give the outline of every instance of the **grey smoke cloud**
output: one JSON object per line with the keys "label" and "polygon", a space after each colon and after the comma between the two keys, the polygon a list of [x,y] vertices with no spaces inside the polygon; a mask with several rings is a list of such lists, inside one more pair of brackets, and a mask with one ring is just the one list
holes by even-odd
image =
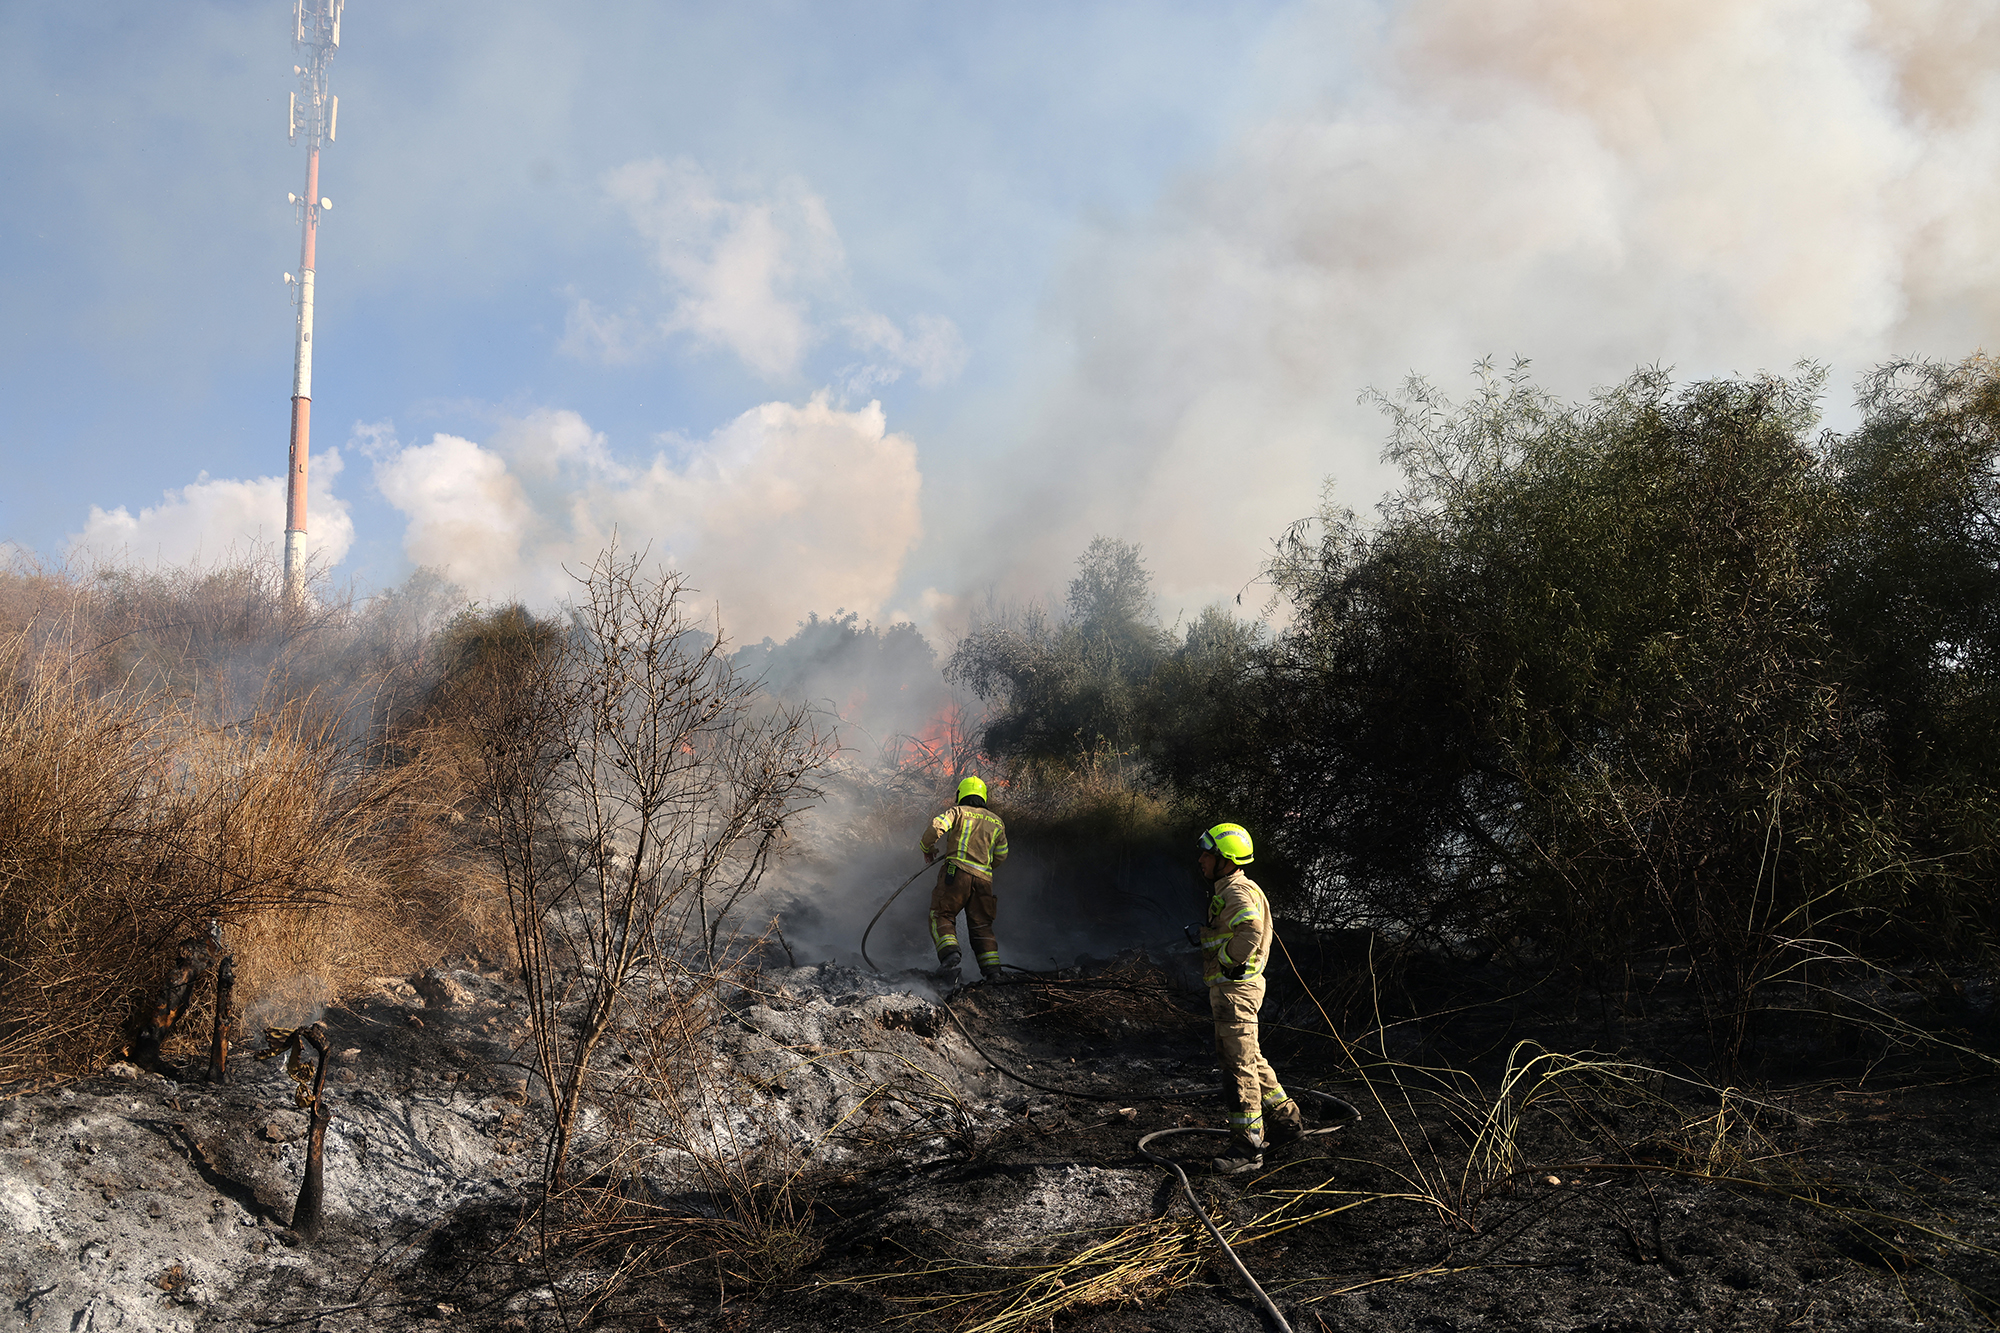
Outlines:
{"label": "grey smoke cloud", "polygon": [[1355,399],[1366,386],[1392,389],[1413,370],[1451,386],[1482,357],[1529,356],[1542,383],[1574,396],[1658,362],[1687,377],[1786,369],[1804,357],[1828,363],[1838,386],[1875,361],[1906,352],[1954,358],[1976,351],[1999,306],[2000,8],[1909,0],[1695,0],[1638,6],[1555,0],[1510,5],[1427,0],[1396,7],[1373,29],[1350,6],[1325,10],[1321,35],[1342,40],[1361,79],[1256,125],[1140,215],[1083,236],[1047,308],[1048,329],[1077,353],[1041,383],[1028,447],[1011,460],[1016,499],[999,518],[1007,560],[967,561],[967,581],[1033,593],[1098,531],[1143,541],[1167,604],[1190,606],[1233,593],[1254,575],[1272,536],[1311,510],[1322,477],[1333,476],[1340,500],[1364,511],[1394,478],[1379,460],[1382,422]]}
{"label": "grey smoke cloud", "polygon": [[[1355,396],[1419,370],[1450,385],[1481,356],[1529,355],[1550,387],[1575,395],[1658,361],[1689,377],[1827,360],[1833,384],[1896,352],[1958,357],[1977,348],[1997,315],[2000,10],[1991,0],[1673,0],[1652,4],[1353,0],[1158,11],[1082,6],[964,11],[957,26],[880,15],[625,5],[562,11],[507,3],[359,10],[336,76],[344,107],[324,250],[324,422],[422,417],[436,394],[453,395],[410,451],[464,440],[454,481],[443,448],[390,472],[394,511],[343,479],[365,576],[394,581],[403,551],[488,548],[451,542],[450,487],[492,506],[500,530],[490,582],[528,591],[527,561],[659,498],[716,495],[629,479],[720,457],[706,438],[751,412],[850,412],[880,393],[886,437],[917,451],[888,465],[886,546],[858,521],[776,521],[789,563],[707,532],[699,516],[646,517],[707,588],[779,586],[757,614],[780,636],[802,612],[846,606],[951,625],[983,592],[1047,593],[1098,531],[1143,542],[1170,613],[1243,588],[1275,532],[1311,509],[1323,476],[1362,510],[1394,478],[1377,460],[1383,424]],[[279,127],[289,64],[283,18],[200,5],[105,33],[49,17],[13,23],[0,64],[20,187],[0,199],[25,243],[4,279],[28,310],[9,348],[10,538],[53,544],[79,529],[168,528],[280,469],[290,345],[280,274],[298,252],[288,205],[300,164]],[[499,403],[516,419],[566,411],[600,432],[625,482],[579,455],[554,465],[581,498],[531,474],[534,458],[481,433]],[[780,572],[824,565],[870,571],[787,590]],[[867,517],[881,501],[841,475],[829,498]],[[132,394],[97,391],[109,366],[136,376]],[[875,465],[862,449],[832,452],[849,474]],[[936,517],[920,540],[904,495]]]}
{"label": "grey smoke cloud", "polygon": [[766,189],[723,190],[704,167],[689,158],[630,161],[608,175],[603,188],[645,243],[651,266],[662,280],[662,309],[640,301],[615,310],[583,296],[573,297],[563,341],[564,351],[616,364],[637,362],[678,337],[732,353],[767,382],[795,379],[811,349],[840,331],[865,359],[840,373],[849,392],[865,392],[913,370],[927,386],[947,382],[963,368],[967,352],[954,324],[942,315],[917,314],[906,331],[888,316],[866,307],[852,291],[845,250],[826,200],[795,174]]}

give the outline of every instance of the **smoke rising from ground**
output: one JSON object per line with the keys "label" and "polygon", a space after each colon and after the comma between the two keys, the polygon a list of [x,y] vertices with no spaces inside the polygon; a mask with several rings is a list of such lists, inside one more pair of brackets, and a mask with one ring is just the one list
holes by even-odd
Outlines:
{"label": "smoke rising from ground", "polygon": [[[937,869],[922,870],[920,840],[929,819],[954,804],[957,780],[968,772],[985,777],[994,812],[1009,822],[1011,852],[995,879],[1003,960],[1035,970],[1069,966],[1082,954],[1103,958],[1140,946],[1160,957],[1179,948],[1178,926],[1196,913],[1190,863],[1161,858],[1158,842],[1104,819],[1081,841],[1074,822],[1052,817],[1048,794],[1027,801],[1009,784],[1005,768],[979,751],[985,711],[977,697],[944,679],[938,653],[912,624],[876,627],[851,615],[810,619],[782,643],[768,639],[735,652],[731,665],[779,700],[815,707],[840,736],[842,753],[824,785],[825,798],[791,825],[787,853],[773,869],[757,911],[777,914],[790,958],[800,963],[830,959],[858,965],[868,922],[900,883],[922,871],[883,914],[867,948],[875,963],[889,970],[936,967],[925,915]],[[763,921],[744,919],[738,928],[756,929]]]}
{"label": "smoke rising from ground", "polygon": [[[830,790],[828,802],[799,820],[794,830],[794,855],[774,869],[761,909],[776,913],[790,956],[800,964],[828,960],[862,966],[862,939],[872,919],[908,877],[918,875],[884,910],[868,936],[867,955],[883,971],[932,970],[938,965],[927,922],[928,904],[940,870],[924,867],[918,843],[930,818],[954,803],[950,784],[896,790],[878,774],[851,773]],[[1176,865],[1154,854],[1122,858],[1101,847],[1084,852],[1048,846],[1018,819],[1010,829],[1011,855],[995,874],[996,928],[1003,964],[1038,971],[1068,967],[1084,956],[1102,959],[1140,947],[1162,962],[1181,951],[1180,925],[1199,919],[1205,907],[1190,861]],[[967,977],[978,974],[962,914],[957,929]],[[1004,792],[996,792],[993,808],[1004,820],[1011,817]]]}

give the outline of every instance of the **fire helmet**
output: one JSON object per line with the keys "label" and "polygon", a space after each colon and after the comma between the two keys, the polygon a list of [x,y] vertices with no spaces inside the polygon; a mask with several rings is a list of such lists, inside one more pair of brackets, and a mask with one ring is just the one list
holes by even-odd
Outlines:
{"label": "fire helmet", "polygon": [[1239,865],[1251,864],[1254,857],[1253,843],[1250,834],[1243,826],[1233,823],[1223,823],[1214,826],[1201,834],[1198,843],[1203,852],[1212,852]]}
{"label": "fire helmet", "polygon": [[984,800],[987,794],[986,784],[977,776],[967,776],[960,781],[957,788],[957,798],[961,803],[969,796],[976,796]]}

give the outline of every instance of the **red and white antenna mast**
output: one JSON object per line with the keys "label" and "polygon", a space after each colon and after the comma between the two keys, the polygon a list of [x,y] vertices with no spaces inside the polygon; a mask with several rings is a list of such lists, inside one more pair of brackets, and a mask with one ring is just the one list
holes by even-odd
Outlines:
{"label": "red and white antenna mast", "polygon": [[305,194],[288,196],[299,208],[302,231],[300,273],[286,279],[297,284],[297,316],[283,575],[286,599],[292,606],[302,605],[306,564],[307,492],[317,226],[320,213],[333,205],[319,194],[319,166],[322,143],[335,140],[338,103],[328,90],[329,65],[339,46],[341,15],[345,0],[294,0],[294,45],[303,63],[294,67],[302,86],[290,99],[290,135],[295,144],[303,134],[308,150]]}

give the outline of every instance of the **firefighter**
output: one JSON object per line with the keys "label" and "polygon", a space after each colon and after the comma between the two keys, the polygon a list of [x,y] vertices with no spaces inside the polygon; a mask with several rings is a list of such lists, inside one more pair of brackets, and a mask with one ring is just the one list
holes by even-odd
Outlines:
{"label": "firefighter", "polygon": [[1198,865],[1210,888],[1208,918],[1199,933],[1226,1093],[1231,1099],[1229,1150],[1213,1162],[1217,1173],[1236,1174],[1261,1168],[1264,1146],[1283,1146],[1303,1136],[1302,1114],[1259,1049],[1258,1015],[1266,990],[1265,974],[1275,930],[1266,895],[1241,869],[1252,863],[1254,852],[1250,834],[1239,824],[1221,823],[1205,831],[1198,840]]}
{"label": "firefighter", "polygon": [[933,892],[929,914],[930,929],[942,975],[957,977],[962,955],[955,929],[958,913],[963,909],[983,980],[996,981],[1001,975],[998,945],[993,926],[997,906],[993,891],[993,872],[1009,853],[1004,825],[986,806],[986,786],[978,776],[967,776],[957,786],[957,803],[931,821],[919,844],[928,866],[942,854],[946,860]]}

